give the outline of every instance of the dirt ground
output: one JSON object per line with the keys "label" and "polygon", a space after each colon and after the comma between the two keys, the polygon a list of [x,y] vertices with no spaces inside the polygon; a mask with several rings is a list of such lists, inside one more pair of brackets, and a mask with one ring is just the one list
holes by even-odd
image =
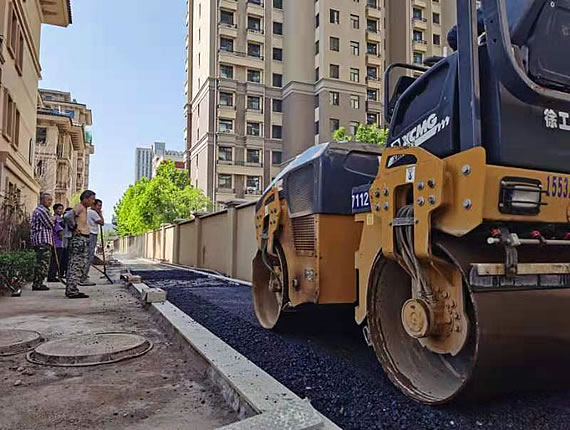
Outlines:
{"label": "dirt ground", "polygon": [[[53,289],[48,292],[34,292],[25,289],[21,298],[0,297],[0,328],[16,328],[36,330],[49,340],[76,334],[125,331],[145,336],[154,343],[154,348],[145,356],[109,365],[78,368],[49,367],[34,365],[26,361],[24,354],[0,358],[0,430],[51,429],[65,430],[78,429],[179,429],[192,430],[213,429],[238,420],[237,416],[224,401],[218,389],[211,384],[206,376],[206,368],[202,359],[186,350],[182,351],[167,341],[164,334],[155,327],[146,310],[121,286],[101,285],[83,288],[92,298],[85,300],[65,300],[62,284],[48,284]],[[100,278],[94,274],[91,279]]]}

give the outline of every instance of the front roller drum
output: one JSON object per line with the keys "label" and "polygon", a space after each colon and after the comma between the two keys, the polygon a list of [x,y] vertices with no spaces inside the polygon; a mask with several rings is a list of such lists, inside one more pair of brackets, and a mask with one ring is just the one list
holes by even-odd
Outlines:
{"label": "front roller drum", "polygon": [[567,364],[570,359],[570,289],[541,289],[513,291],[479,291],[466,287],[465,296],[466,312],[470,321],[467,340],[457,355],[435,353],[423,346],[420,340],[430,328],[426,326],[427,311],[420,302],[412,298],[410,280],[406,272],[393,260],[382,259],[375,269],[368,295],[368,318],[371,337],[376,354],[390,380],[410,398],[426,404],[443,404],[459,397],[480,397],[521,390],[560,387],[568,387],[570,372]]}
{"label": "front roller drum", "polygon": [[253,277],[252,288],[254,307],[257,318],[260,324],[263,328],[270,329],[276,328],[282,319],[283,308],[287,304],[288,300],[287,287],[288,289],[287,274],[287,266],[282,248],[276,243],[275,248],[276,255],[272,256],[267,254],[263,255],[263,251],[259,251],[253,261]]}

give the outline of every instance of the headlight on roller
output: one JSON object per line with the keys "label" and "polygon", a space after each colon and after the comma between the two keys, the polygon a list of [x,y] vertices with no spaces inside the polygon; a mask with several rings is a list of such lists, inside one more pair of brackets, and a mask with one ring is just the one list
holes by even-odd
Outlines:
{"label": "headlight on roller", "polygon": [[537,215],[540,211],[540,207],[542,204],[542,185],[540,181],[535,179],[511,177],[504,177],[501,182],[499,201],[499,209],[501,213],[524,215]]}

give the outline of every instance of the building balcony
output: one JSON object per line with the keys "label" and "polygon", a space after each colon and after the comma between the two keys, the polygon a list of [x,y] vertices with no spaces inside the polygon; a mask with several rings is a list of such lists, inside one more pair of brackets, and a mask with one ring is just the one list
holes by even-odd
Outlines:
{"label": "building balcony", "polygon": [[427,6],[427,2],[424,0],[412,0],[412,5],[416,7],[422,8],[426,8]]}
{"label": "building balcony", "polygon": [[262,133],[260,136],[246,135],[246,145],[260,148],[262,147],[264,143],[264,138]]}
{"label": "building balcony", "polygon": [[262,56],[251,56],[244,52],[233,51],[219,50],[219,58],[220,62],[232,64],[240,66],[253,68],[256,69],[262,69],[264,66],[264,61]]}
{"label": "building balcony", "polygon": [[225,118],[232,119],[236,120],[236,107],[234,106],[218,105],[218,115]]}
{"label": "building balcony", "polygon": [[219,7],[225,9],[235,11],[237,11],[238,4],[237,0],[220,0],[219,5]]}
{"label": "building balcony", "polygon": [[427,19],[425,18],[421,18],[413,17],[412,20],[413,27],[416,29],[426,30],[428,25],[427,24]]}
{"label": "building balcony", "polygon": [[250,163],[243,161],[220,161],[220,159],[217,163],[217,167],[216,169],[217,173],[224,174],[242,175],[251,176],[263,176],[263,168],[261,163]]}
{"label": "building balcony", "polygon": [[378,54],[375,54],[367,53],[366,57],[367,59],[367,63],[371,65],[380,66],[382,66],[384,62],[383,61],[382,57]]}
{"label": "building balcony", "polygon": [[264,115],[262,111],[260,110],[250,109],[246,109],[246,116],[245,114],[246,121],[263,122],[264,120]]}
{"label": "building balcony", "polygon": [[368,29],[366,30],[367,40],[375,42],[383,42],[381,35],[379,30],[374,30]]}
{"label": "building balcony", "polygon": [[256,42],[262,44],[266,41],[265,40],[264,30],[262,29],[257,30],[248,28],[247,31],[247,41]]}
{"label": "building balcony", "polygon": [[264,10],[264,4],[263,0],[247,0],[247,13],[251,13],[263,16]]}
{"label": "building balcony", "polygon": [[382,18],[382,14],[381,9],[379,5],[380,1],[379,0],[376,7],[369,5],[373,3],[368,3],[366,11],[367,13],[367,17],[371,18],[380,19]]}
{"label": "building balcony", "polygon": [[234,39],[238,37],[238,32],[237,25],[235,24],[231,24],[219,23],[219,34],[222,36],[226,36]]}
{"label": "building balcony", "polygon": [[415,51],[422,52],[427,52],[428,50],[427,41],[423,40],[413,40],[413,48]]}
{"label": "building balcony", "polygon": [[261,196],[262,192],[263,191],[259,188],[247,187],[244,190],[244,195],[246,196],[253,197],[253,196],[257,197]]}
{"label": "building balcony", "polygon": [[217,187],[216,190],[217,193],[224,194],[235,194],[235,189],[233,188]]}

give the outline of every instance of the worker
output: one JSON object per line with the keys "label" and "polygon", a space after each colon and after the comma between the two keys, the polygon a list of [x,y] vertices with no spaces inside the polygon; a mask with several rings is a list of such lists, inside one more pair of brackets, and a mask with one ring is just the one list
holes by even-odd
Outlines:
{"label": "worker", "polygon": [[[448,33],[447,38],[448,43],[451,48],[456,51],[458,47],[458,34],[457,36],[458,29],[456,24]],[[482,9],[480,7],[477,11],[477,31],[479,36],[485,32],[484,18]]]}

